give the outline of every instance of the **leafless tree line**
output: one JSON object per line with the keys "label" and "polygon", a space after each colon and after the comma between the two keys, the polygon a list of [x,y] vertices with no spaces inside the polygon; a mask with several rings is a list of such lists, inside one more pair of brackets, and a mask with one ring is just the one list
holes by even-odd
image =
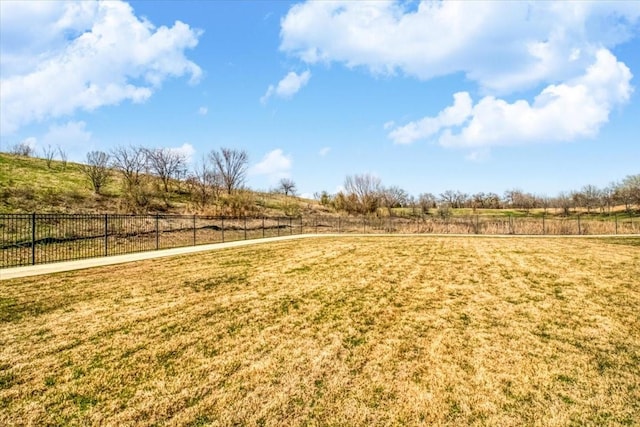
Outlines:
{"label": "leafless tree line", "polygon": [[[62,146],[58,145],[55,147],[49,144],[41,149],[43,157],[42,157],[45,161],[48,168],[52,168],[53,161],[58,155],[63,169],[66,168],[68,159],[68,154]],[[23,157],[31,157],[35,155],[36,151],[33,145],[30,144],[26,141],[22,141],[11,146],[8,151],[10,154]]]}
{"label": "leafless tree line", "polygon": [[100,151],[92,151],[87,154],[86,164],[81,167],[96,194],[100,194],[115,173],[120,176],[125,194],[134,206],[143,207],[149,203],[149,177],[155,177],[167,204],[171,194],[176,191],[184,191],[190,193],[193,200],[199,207],[203,207],[223,194],[232,195],[243,188],[248,166],[248,156],[245,150],[226,148],[211,151],[208,156],[204,156],[195,163],[190,170],[187,156],[178,150],[167,148],[149,148],[138,146],[120,146],[113,149],[108,153]]}
{"label": "leafless tree line", "polygon": [[533,209],[542,209],[545,213],[552,209],[566,215],[578,210],[590,213],[610,213],[613,207],[623,205],[628,212],[635,208],[640,210],[640,175],[630,175],[619,182],[614,182],[604,188],[599,188],[593,185],[587,185],[578,190],[561,193],[554,197],[533,194],[517,189],[508,190],[501,196],[495,193],[480,193],[470,194],[454,190],[448,190],[436,195],[429,193],[421,193],[416,198],[397,186],[384,186],[379,178],[369,174],[346,176],[343,186],[344,190],[332,195],[325,191],[315,194],[316,199],[324,205],[329,205],[340,211],[350,214],[370,215],[379,213],[381,209],[386,210],[390,216],[393,208],[410,208],[414,214],[429,214],[433,208],[441,216],[451,215],[451,209],[468,208],[474,211],[478,209],[515,209],[527,212]]}

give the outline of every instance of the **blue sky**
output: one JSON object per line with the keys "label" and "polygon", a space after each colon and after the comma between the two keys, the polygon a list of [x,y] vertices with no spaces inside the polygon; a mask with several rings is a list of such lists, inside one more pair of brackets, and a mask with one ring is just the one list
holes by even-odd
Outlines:
{"label": "blue sky", "polygon": [[294,179],[301,194],[338,190],[346,175],[371,172],[386,185],[397,185],[413,194],[451,190],[500,193],[513,188],[550,195],[592,184],[602,187],[629,174],[640,174],[640,95],[637,89],[640,72],[640,2],[454,2],[410,1],[274,2],[266,1],[14,2],[0,1],[0,90],[0,142],[3,148],[25,140],[39,150],[48,145],[61,145],[74,160],[82,160],[88,150],[108,150],[120,144],[175,148],[187,153],[194,162],[217,147],[245,148],[251,161],[247,185],[255,189],[271,189],[282,176]]}

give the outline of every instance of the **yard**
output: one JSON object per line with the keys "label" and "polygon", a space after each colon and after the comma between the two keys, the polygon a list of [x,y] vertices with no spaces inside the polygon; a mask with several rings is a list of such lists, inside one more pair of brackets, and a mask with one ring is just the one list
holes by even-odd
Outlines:
{"label": "yard", "polygon": [[0,425],[418,425],[640,425],[640,238],[448,237],[402,236],[369,237],[339,236],[273,243],[32,278],[0,282]]}

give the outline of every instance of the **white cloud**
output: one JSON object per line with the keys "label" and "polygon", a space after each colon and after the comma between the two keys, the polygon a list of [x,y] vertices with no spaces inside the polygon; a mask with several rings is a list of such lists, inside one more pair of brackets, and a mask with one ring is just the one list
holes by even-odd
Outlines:
{"label": "white cloud", "polygon": [[203,116],[208,114],[208,108],[204,106],[201,106],[198,111],[198,114]]}
{"label": "white cloud", "polygon": [[85,149],[87,145],[91,140],[92,134],[86,130],[86,123],[82,121],[70,121],[62,125],[56,124],[52,124],[42,138],[43,145],[59,146],[64,148],[77,149]]}
{"label": "white cloud", "polygon": [[326,146],[326,147],[321,148],[319,152],[318,153],[321,157],[325,157],[331,150],[331,147]]}
{"label": "white cloud", "polygon": [[49,146],[53,148],[60,147],[68,156],[72,161],[83,161],[86,152],[94,149],[95,141],[92,140],[92,133],[86,129],[86,123],[82,121],[71,121],[64,123],[54,123],[48,126],[47,131],[37,137],[32,135],[21,142],[27,143],[35,152]]}
{"label": "white cloud", "polygon": [[281,98],[290,98],[298,92],[303,87],[307,84],[311,76],[309,69],[300,74],[293,72],[289,72],[276,86],[272,85],[269,86],[264,96],[260,98],[260,102],[265,105],[269,98],[275,95]]}
{"label": "white cloud", "polygon": [[2,58],[0,62],[1,80],[0,106],[3,113],[0,122],[3,134],[13,132],[28,123],[71,115],[78,110],[90,111],[106,105],[114,105],[126,100],[142,102],[149,98],[166,78],[188,75],[193,84],[201,77],[201,69],[185,57],[184,50],[196,47],[200,33],[177,20],[172,27],[154,27],[149,21],[137,17],[129,4],[120,1],[100,2],[76,1],[52,2],[2,2],[0,4]]}
{"label": "white cloud", "polygon": [[475,150],[471,152],[466,156],[465,157],[467,160],[472,162],[479,163],[483,162],[489,159],[490,155],[490,151],[487,147],[483,149]]}
{"label": "white cloud", "polygon": [[[412,122],[404,126],[396,128],[389,133],[389,137],[395,142],[399,144],[408,144],[413,142],[418,139],[428,138],[437,133],[443,128],[460,125],[469,117],[472,111],[472,101],[470,95],[466,92],[454,93],[454,104],[446,108],[435,117],[426,117],[416,122]],[[386,129],[389,122],[384,125]]]}
{"label": "white cloud", "polygon": [[291,155],[285,155],[282,149],[274,149],[265,155],[262,160],[251,168],[249,172],[252,175],[263,175],[267,177],[269,184],[273,184],[282,178],[286,178],[290,177],[290,172],[293,161]]}
{"label": "white cloud", "polygon": [[171,151],[178,154],[183,155],[187,162],[187,163],[191,163],[194,153],[195,155],[195,150],[193,146],[189,143],[184,143],[182,146],[178,147],[174,147],[170,148],[170,152]]}
{"label": "white cloud", "polygon": [[464,73],[467,79],[476,82],[488,93],[507,93],[565,80],[579,75],[594,58],[599,47],[612,47],[631,38],[640,18],[640,2],[623,1],[589,2],[546,1],[542,2],[421,1],[417,6],[413,2],[385,0],[371,1],[305,2],[292,7],[281,23],[281,50],[311,64],[322,62],[338,62],[350,67],[367,67],[372,73],[393,74],[398,72],[424,80],[459,72]]}
{"label": "white cloud", "polygon": [[608,120],[609,114],[612,109],[627,102],[633,90],[630,84],[632,75],[628,67],[619,61],[605,48],[597,52],[595,62],[589,66],[583,75],[560,84],[547,86],[531,103],[523,99],[510,103],[492,96],[486,96],[473,106],[469,93],[463,92],[454,95],[454,104],[446,108],[435,117],[427,117],[394,129],[388,135],[395,143],[408,143],[438,135],[439,145],[450,147],[482,147],[571,140],[582,137],[593,137]]}

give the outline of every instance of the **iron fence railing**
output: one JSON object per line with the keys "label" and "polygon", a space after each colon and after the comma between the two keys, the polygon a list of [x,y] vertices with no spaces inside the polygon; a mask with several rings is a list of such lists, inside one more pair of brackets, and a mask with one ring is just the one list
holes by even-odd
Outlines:
{"label": "iron fence railing", "polygon": [[440,218],[431,216],[417,217],[343,217],[333,216],[279,217],[214,217],[191,215],[35,214],[0,214],[0,268],[30,265],[197,245],[307,233],[391,233],[404,234],[415,233],[470,234],[583,235],[606,234],[640,234],[640,219],[613,215],[609,217],[515,217],[474,215],[463,217]]}

